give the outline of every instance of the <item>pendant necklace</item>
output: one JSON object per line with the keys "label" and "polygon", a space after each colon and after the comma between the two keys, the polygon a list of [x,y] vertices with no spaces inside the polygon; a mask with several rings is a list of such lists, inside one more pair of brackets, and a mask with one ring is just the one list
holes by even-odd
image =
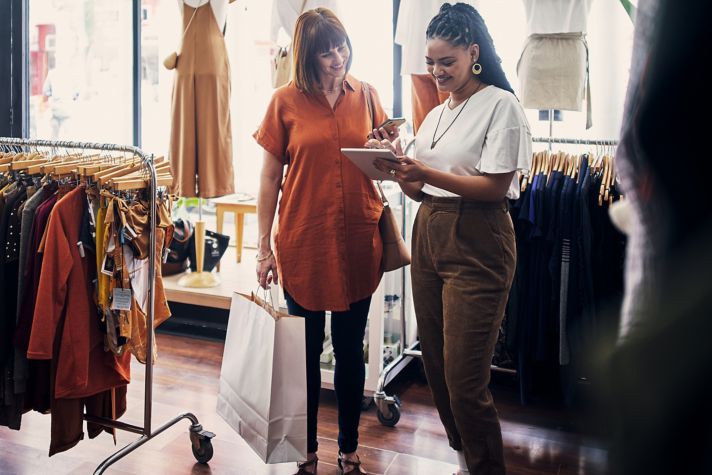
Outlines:
{"label": "pendant necklace", "polygon": [[434,130],[430,149],[432,150],[443,137],[452,126],[458,118],[462,112],[472,96],[473,96],[482,89],[485,83],[481,82],[477,89],[467,98],[461,108],[458,112],[453,120],[443,132],[436,140],[437,131],[443,115],[445,108],[449,106],[451,99],[448,100],[448,104],[443,107],[439,116],[438,121]]}

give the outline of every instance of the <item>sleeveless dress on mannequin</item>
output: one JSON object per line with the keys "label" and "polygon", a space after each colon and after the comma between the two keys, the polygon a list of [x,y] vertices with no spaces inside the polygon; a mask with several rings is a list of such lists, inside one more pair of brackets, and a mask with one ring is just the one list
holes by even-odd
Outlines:
{"label": "sleeveless dress on mannequin", "polygon": [[[226,9],[215,9],[212,4],[227,4],[227,0],[213,0],[207,1],[187,0],[181,3],[184,31],[194,13],[192,22],[184,37],[176,70],[172,101],[172,122],[170,142],[170,161],[174,180],[172,191],[180,196],[210,198],[234,193],[234,177],[232,157],[232,142],[230,110],[230,69],[226,47],[222,31],[225,24]],[[216,11],[223,16],[221,25],[216,16]],[[188,2],[199,6],[191,7]]]}

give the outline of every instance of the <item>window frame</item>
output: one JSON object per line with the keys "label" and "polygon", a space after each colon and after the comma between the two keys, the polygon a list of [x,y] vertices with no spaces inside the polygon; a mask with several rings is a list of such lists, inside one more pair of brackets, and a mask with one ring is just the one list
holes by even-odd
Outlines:
{"label": "window frame", "polygon": [[[0,22],[0,136],[27,138],[29,133],[29,94],[30,90],[29,65],[29,0],[11,0],[0,4],[0,18],[5,20]],[[142,116],[141,101],[142,97],[141,84],[141,30],[142,4],[141,0],[132,0],[132,80],[133,84],[132,115],[133,146],[141,147]],[[400,74],[401,46],[393,44],[393,114],[399,117],[402,113],[402,82]],[[396,23],[400,0],[393,0],[393,35],[395,35]]]}

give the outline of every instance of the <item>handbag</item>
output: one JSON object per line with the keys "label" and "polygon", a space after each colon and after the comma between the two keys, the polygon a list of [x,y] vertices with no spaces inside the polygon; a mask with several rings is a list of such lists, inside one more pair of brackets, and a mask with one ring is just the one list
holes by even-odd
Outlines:
{"label": "handbag", "polygon": [[391,208],[379,183],[377,181],[377,185],[384,205],[383,210],[378,223],[379,231],[381,237],[383,248],[381,264],[381,271],[386,272],[395,270],[410,264],[411,260],[410,254],[400,231],[396,217]]}
{"label": "handbag", "polygon": [[192,223],[188,220],[178,219],[173,222],[174,226],[173,238],[170,243],[165,261],[161,267],[162,275],[166,276],[178,274],[184,272],[188,269],[189,265],[188,261],[190,253],[190,248],[194,231]]}
{"label": "handbag", "polygon": [[233,293],[230,310],[221,368],[216,411],[256,453],[265,463],[278,463],[299,461],[307,459],[307,406],[305,332],[304,318],[293,317],[278,310],[258,296]]}
{"label": "handbag", "polygon": [[[383,247],[381,266],[382,272],[389,272],[405,266],[411,264],[411,257],[403,238],[398,225],[397,220],[381,187],[380,183],[377,180],[376,185],[380,194],[384,206],[378,225]],[[362,82],[362,87],[366,100],[368,110],[371,117],[372,128],[376,125],[370,90],[368,83]]]}
{"label": "handbag", "polygon": [[[282,47],[279,47],[273,56],[271,62],[271,72],[272,86],[276,89],[288,83],[290,79],[292,67],[292,55],[289,46]],[[298,16],[302,14],[306,5],[306,0],[303,0]]]}
{"label": "handbag", "polygon": [[284,85],[289,81],[291,72],[291,54],[288,47],[284,46],[285,47],[279,47],[272,59],[272,85],[275,89]]}
{"label": "handbag", "polygon": [[[230,239],[228,235],[224,235],[206,229],[204,243],[204,253],[203,272],[211,272],[216,266],[226,251]],[[195,247],[195,232],[190,239],[189,252],[190,268],[193,273],[197,271]]]}
{"label": "handbag", "polygon": [[[179,56],[179,54],[174,51],[165,58],[163,62],[164,67],[168,70],[172,70],[176,68]],[[181,47],[182,49],[182,44],[185,36],[198,10],[199,9],[195,8],[191,17],[185,29],[181,38]]]}

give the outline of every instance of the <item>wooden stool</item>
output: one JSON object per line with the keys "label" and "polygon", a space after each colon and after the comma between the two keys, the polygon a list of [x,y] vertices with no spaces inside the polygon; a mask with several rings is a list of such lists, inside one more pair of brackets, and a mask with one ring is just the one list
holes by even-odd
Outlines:
{"label": "wooden stool", "polygon": [[[212,200],[216,207],[217,232],[222,234],[223,230],[223,220],[225,212],[230,212],[234,213],[236,230],[236,256],[237,264],[241,262],[242,249],[243,243],[244,215],[247,213],[257,213],[257,206],[255,200],[235,201],[235,197],[226,196]],[[220,263],[218,263],[217,270],[220,271]]]}

